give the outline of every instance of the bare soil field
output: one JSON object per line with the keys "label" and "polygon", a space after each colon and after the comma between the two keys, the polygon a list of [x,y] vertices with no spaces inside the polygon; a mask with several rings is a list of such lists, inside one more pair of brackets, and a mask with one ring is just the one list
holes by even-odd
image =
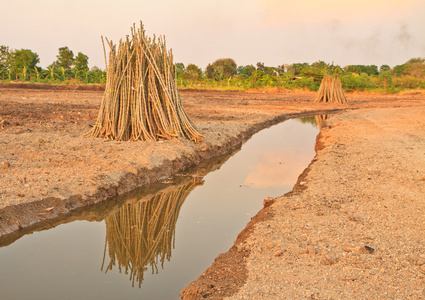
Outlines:
{"label": "bare soil field", "polygon": [[311,165],[300,177],[293,191],[279,198],[265,200],[265,208],[254,217],[229,251],[217,257],[216,262],[181,293],[183,298],[285,299],[290,298],[333,299],[356,298],[425,298],[425,240],[422,235],[425,230],[425,94],[417,92],[392,95],[347,94],[348,105],[324,104],[313,103],[315,93],[282,91],[266,92],[205,91],[181,90],[181,96],[186,110],[205,137],[202,143],[179,140],[152,142],[122,142],[82,137],[95,123],[103,92],[99,90],[69,89],[39,89],[2,84],[0,94],[0,236],[7,236],[44,220],[52,219],[71,211],[128,191],[145,184],[162,180],[202,161],[226,153],[263,128],[292,117],[311,114],[337,113],[326,121],[316,143],[317,154]]}

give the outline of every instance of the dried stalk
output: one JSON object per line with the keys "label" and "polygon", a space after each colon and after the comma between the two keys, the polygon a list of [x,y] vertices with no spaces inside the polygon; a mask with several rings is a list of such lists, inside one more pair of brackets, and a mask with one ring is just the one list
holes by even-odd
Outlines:
{"label": "dried stalk", "polygon": [[335,77],[327,75],[325,75],[322,80],[318,93],[314,102],[334,103],[347,104],[347,100],[343,91],[340,78]]}
{"label": "dried stalk", "polygon": [[[169,139],[185,137],[195,141],[201,141],[202,136],[184,110],[177,86],[176,75],[172,52],[166,50],[165,40],[161,37],[147,38],[141,22],[139,30],[133,25],[130,36],[115,45],[106,38],[106,43],[109,47],[109,53],[107,67],[107,78],[105,90],[97,120],[91,131],[84,135],[91,137],[98,137],[122,141],[133,140],[148,140]],[[102,36],[102,43],[104,47],[104,54],[106,59],[105,41]]]}
{"label": "dried stalk", "polygon": [[106,268],[105,272],[112,269],[117,262],[120,273],[130,274],[130,278],[133,288],[136,280],[140,287],[142,283],[144,274],[149,264],[153,272],[158,272],[158,263],[163,267],[165,259],[170,260],[172,247],[174,249],[175,227],[181,206],[190,192],[197,186],[203,183],[201,178],[196,178],[188,183],[175,187],[168,188],[157,194],[147,201],[140,199],[136,203],[127,202],[117,211],[105,218],[106,230],[105,252],[103,259],[102,270],[104,269],[105,263],[106,249],[108,249],[110,261]]}

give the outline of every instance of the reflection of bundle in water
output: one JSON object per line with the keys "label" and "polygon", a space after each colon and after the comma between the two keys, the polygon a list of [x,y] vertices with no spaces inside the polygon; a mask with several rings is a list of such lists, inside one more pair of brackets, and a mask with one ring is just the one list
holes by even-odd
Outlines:
{"label": "reflection of bundle in water", "polygon": [[323,125],[323,124],[328,117],[328,115],[317,115],[315,116],[316,122],[317,126],[318,124],[319,130],[322,129]]}
{"label": "reflection of bundle in water", "polygon": [[120,273],[124,269],[126,274],[130,273],[130,279],[133,285],[136,279],[140,287],[143,280],[143,274],[147,269],[147,265],[150,264],[153,273],[158,271],[158,262],[161,262],[161,268],[166,258],[169,261],[171,257],[171,247],[174,247],[175,226],[181,206],[188,195],[194,188],[202,183],[200,178],[196,178],[187,184],[174,187],[170,187],[155,195],[148,201],[139,200],[137,203],[126,203],[116,212],[105,218],[106,230],[105,252],[103,260],[102,271],[105,263],[106,245],[107,243],[110,262],[105,271],[111,270],[117,260]]}

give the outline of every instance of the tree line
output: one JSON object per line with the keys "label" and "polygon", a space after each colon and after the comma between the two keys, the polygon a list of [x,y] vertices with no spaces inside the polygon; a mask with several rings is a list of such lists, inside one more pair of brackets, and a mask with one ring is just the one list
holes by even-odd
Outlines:
{"label": "tree line", "polygon": [[65,83],[90,84],[104,84],[106,81],[106,73],[97,67],[89,69],[88,64],[88,56],[79,51],[76,56],[67,46],[59,48],[58,51],[57,59],[45,69],[37,66],[40,60],[38,54],[28,49],[22,49],[18,50],[9,48],[8,46],[0,45],[0,80],[5,81],[27,81],[41,83],[53,83],[61,84]]}
{"label": "tree line", "polygon": [[[374,90],[393,93],[408,89],[425,89],[425,58],[412,58],[405,63],[392,68],[388,65],[383,65],[379,67],[375,65],[350,65],[343,67],[321,61],[311,63],[297,63],[272,67],[259,62],[255,65],[238,66],[232,58],[222,58],[211,63],[203,70],[194,64],[175,63],[175,68],[177,80],[179,87],[190,88],[235,89],[277,88],[318,90],[321,80],[325,74],[340,76],[343,88],[347,91],[357,90],[362,91],[370,91]],[[45,69],[37,66],[39,62],[38,54],[27,49],[11,50],[6,46],[0,46],[0,81],[27,81],[40,83],[75,84],[99,84],[104,85],[106,81],[106,72],[96,67],[89,69],[88,64],[88,56],[79,51],[76,56],[67,46],[58,49],[57,59]]]}
{"label": "tree line", "polygon": [[328,74],[340,77],[343,89],[347,91],[373,91],[371,90],[393,93],[408,89],[425,89],[425,58],[412,58],[405,63],[392,68],[386,64],[379,67],[375,65],[350,65],[343,67],[320,61],[311,64],[305,63],[297,63],[275,67],[266,66],[260,62],[255,65],[237,66],[233,59],[228,58],[217,60],[207,66],[204,72],[194,64],[190,64],[186,67],[182,64],[176,64],[177,73],[180,86],[198,88],[222,88],[245,89],[266,88],[307,89],[313,91],[317,91],[324,75]]}

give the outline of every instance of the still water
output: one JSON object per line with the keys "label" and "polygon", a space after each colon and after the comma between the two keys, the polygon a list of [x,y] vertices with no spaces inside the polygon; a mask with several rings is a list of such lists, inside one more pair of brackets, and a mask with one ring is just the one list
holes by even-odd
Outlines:
{"label": "still water", "polygon": [[53,229],[37,232],[21,237],[11,244],[0,248],[0,299],[180,299],[179,292],[201,275],[219,253],[226,252],[232,245],[238,234],[261,208],[264,197],[277,197],[291,190],[301,172],[305,169],[314,156],[314,145],[318,129],[313,118],[289,120],[259,132],[233,153],[207,162],[187,173],[177,176],[168,182],[138,189],[126,195],[80,210],[75,217],[56,222]]}

